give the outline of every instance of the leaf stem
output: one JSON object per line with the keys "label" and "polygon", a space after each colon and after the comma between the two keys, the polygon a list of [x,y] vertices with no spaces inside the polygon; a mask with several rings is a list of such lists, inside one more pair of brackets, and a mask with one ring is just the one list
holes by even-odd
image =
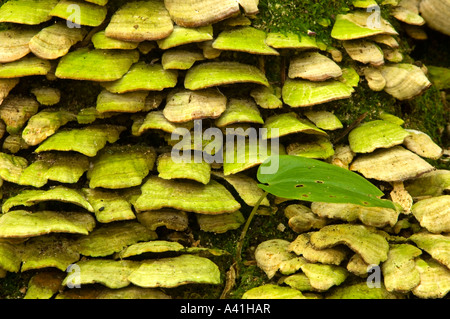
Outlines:
{"label": "leaf stem", "polygon": [[242,255],[242,249],[244,240],[247,232],[249,228],[251,222],[259,207],[261,203],[266,197],[269,194],[266,190],[260,197],[253,208],[246,222],[242,231],[239,241],[237,245],[236,254],[236,259],[238,263],[240,262],[242,258],[241,253]]}

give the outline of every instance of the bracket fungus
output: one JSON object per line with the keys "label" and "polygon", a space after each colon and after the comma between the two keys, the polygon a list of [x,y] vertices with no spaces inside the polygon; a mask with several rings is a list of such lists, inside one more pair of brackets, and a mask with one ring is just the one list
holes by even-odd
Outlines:
{"label": "bracket fungus", "polygon": [[410,194],[414,197],[418,198],[422,197],[437,196],[443,195],[445,191],[450,190],[450,170],[440,170],[438,169],[424,174],[412,180],[410,180],[405,183],[405,187]]}
{"label": "bracket fungus", "polygon": [[372,153],[359,156],[352,162],[350,169],[361,173],[367,178],[371,178],[388,182],[403,181],[417,177],[423,174],[434,170],[434,167],[414,153],[400,146],[395,146],[390,148],[377,150]]}
{"label": "bracket fungus", "polygon": [[[271,156],[287,154],[284,146],[276,143],[272,144],[270,140],[267,140],[267,143],[259,143],[256,141],[250,139],[243,139],[244,144],[234,145],[231,149],[227,147],[224,152],[224,158],[229,158],[223,164],[223,172],[225,176],[238,173],[259,165]],[[238,149],[239,145],[242,147]]]}
{"label": "bracket fungus", "polygon": [[[73,241],[66,237],[62,237],[58,238],[57,234],[51,234],[49,235],[42,235],[31,238],[24,243],[23,247],[23,251],[21,255],[22,261],[21,271],[23,272],[29,270],[36,269],[55,268],[64,271],[72,264],[80,259],[80,255],[77,251]],[[57,223],[56,219],[52,222]],[[61,220],[59,223],[62,224]]]}
{"label": "bracket fungus", "polygon": [[354,90],[351,86],[333,79],[325,81],[314,82],[305,80],[292,79],[288,78],[285,83],[282,89],[282,97],[284,102],[292,108],[305,107],[312,106],[336,100],[350,98]]}
{"label": "bracket fungus", "polygon": [[368,67],[364,69],[364,76],[368,84],[369,88],[373,90],[374,91],[381,91],[385,88],[386,84],[386,80],[383,76],[379,68],[372,67]]}
{"label": "bracket fungus", "polygon": [[6,125],[6,131],[10,133],[18,133],[23,127],[30,118],[38,112],[39,104],[35,99],[26,97],[9,95],[3,102],[0,107],[0,117]]}
{"label": "bracket fungus", "polygon": [[419,6],[419,10],[420,14],[426,22],[427,25],[431,28],[450,36],[449,26],[449,22],[447,18],[450,11],[450,6],[448,1],[429,0],[421,0]]}
{"label": "bracket fungus", "polygon": [[[290,112],[272,116],[267,118],[263,126],[267,130],[267,134],[263,134],[263,138],[268,139],[272,139],[291,134],[297,133],[314,134],[324,136],[328,135],[326,133],[318,128],[311,122],[309,120],[300,118],[295,112]],[[279,129],[277,134],[275,129]]]}
{"label": "bracket fungus", "polygon": [[264,109],[275,109],[282,108],[283,104],[281,100],[281,89],[270,86],[270,87],[261,86],[252,90],[250,93],[251,96],[260,107]]}
{"label": "bracket fungus", "polygon": [[400,63],[392,65],[383,65],[380,70],[383,77],[386,81],[386,84],[384,90],[389,94],[400,100],[407,100],[419,95],[432,85],[431,83],[421,69],[415,65],[404,63]]}
{"label": "bracket fungus", "polygon": [[94,125],[78,129],[60,130],[40,144],[36,151],[37,153],[49,151],[75,151],[90,157],[94,157],[100,149],[101,149],[108,143],[115,143],[119,138],[121,132],[125,130],[124,126],[104,125]]}
{"label": "bracket fungus", "polygon": [[7,213],[14,207],[27,206],[25,207],[33,206],[41,202],[56,201],[73,204],[81,207],[90,212],[93,212],[93,206],[90,204],[79,190],[73,189],[60,185],[55,187],[47,190],[37,189],[24,190],[15,196],[9,198],[2,204],[2,212]]}
{"label": "bracket fungus", "polygon": [[[165,70],[161,64],[148,64],[142,61],[143,62],[138,62],[132,65],[126,73],[115,81],[103,82],[102,85],[105,89],[112,93],[123,93],[137,91],[161,91],[166,88],[172,88],[177,84],[178,76],[178,72],[175,70]],[[134,50],[129,52],[135,52]]]}
{"label": "bracket fungus", "polygon": [[130,282],[138,286],[150,288],[161,287],[169,288],[189,283],[217,284],[221,283],[220,272],[217,265],[207,258],[186,254],[177,257],[155,260],[144,262],[134,271],[129,276]]}
{"label": "bracket fungus", "polygon": [[342,123],[336,115],[331,112],[327,111],[307,111],[303,114],[320,129],[325,130],[332,131],[340,129],[344,128]]}
{"label": "bracket fungus", "polygon": [[393,291],[408,292],[420,283],[420,275],[415,266],[414,258],[420,256],[422,252],[419,248],[409,244],[401,244],[399,245],[393,245],[389,251],[388,258],[382,265],[382,269],[384,277],[384,281],[387,291]]}
{"label": "bracket fungus", "polygon": [[408,24],[415,25],[425,25],[425,20],[420,16],[419,11],[419,5],[420,1],[414,0],[400,0],[398,5],[393,8],[393,16],[400,21]]}
{"label": "bracket fungus", "polygon": [[136,129],[134,135],[138,136],[150,130],[160,130],[167,133],[171,133],[176,132],[177,128],[191,129],[193,126],[193,122],[179,123],[175,123],[168,121],[166,117],[164,116],[163,111],[156,110],[148,113],[145,117],[140,120],[136,120],[134,124]]}
{"label": "bracket fungus", "polygon": [[350,146],[353,152],[358,153],[370,153],[379,148],[388,148],[393,146],[402,144],[406,138],[411,134],[400,126],[390,122],[381,120],[376,120],[374,121],[366,122],[351,131],[348,137]]}
{"label": "bracket fungus", "polygon": [[305,233],[298,236],[294,241],[289,244],[288,249],[293,252],[297,255],[302,256],[307,260],[312,263],[317,263],[338,265],[341,264],[348,254],[348,251],[344,247],[340,246],[328,248],[321,249],[317,249],[311,244],[310,239],[313,232]]}
{"label": "bracket fungus", "polygon": [[41,87],[36,87],[32,89],[31,88],[31,93],[35,96],[37,101],[42,105],[47,106],[51,106],[55,105],[59,103],[61,99],[61,92],[59,89],[51,87],[43,86]]}
{"label": "bracket fungus", "polygon": [[404,145],[410,150],[422,157],[436,160],[440,158],[443,153],[443,149],[432,140],[427,134],[420,131],[414,130],[406,130],[411,134],[404,139]]}
{"label": "bracket fungus", "polygon": [[295,256],[290,252],[288,250],[289,242],[285,240],[277,239],[272,239],[259,244],[255,251],[255,259],[258,266],[265,272],[269,279],[273,277],[280,267],[280,264],[284,261],[286,261],[293,258]]}
{"label": "bracket fungus", "polygon": [[113,51],[109,50],[97,50],[99,49],[90,50],[86,48],[82,48],[71,52],[61,58],[55,72],[56,77],[63,79],[83,80],[94,81],[114,81],[120,79],[130,68],[132,64],[137,62],[139,57],[138,51],[134,50]]}
{"label": "bracket fungus", "polygon": [[117,252],[117,257],[121,258],[121,259],[146,253],[150,253],[173,252],[184,250],[184,246],[177,242],[166,241],[160,240],[152,240],[154,241],[141,242],[128,246],[118,253]]}
{"label": "bracket fungus", "polygon": [[309,207],[299,204],[292,204],[287,206],[284,210],[284,214],[288,221],[289,226],[294,232],[299,233],[310,231],[312,229],[320,229],[328,223],[328,220],[320,217],[313,213]]}
{"label": "bracket fungus", "polygon": [[170,209],[161,209],[157,210],[153,210],[141,212],[137,215],[137,220],[147,228],[154,231],[160,227],[164,227],[170,230],[180,231],[184,231],[188,228],[189,224],[188,217],[188,213],[181,211]]}
{"label": "bracket fungus", "polygon": [[90,213],[82,212],[60,212],[48,211],[32,212],[21,210],[17,210],[3,214],[0,218],[0,238],[26,238],[44,235],[50,233],[69,233],[86,235],[95,227],[95,220]]}
{"label": "bracket fungus", "polygon": [[[119,223],[112,223],[102,224],[101,227],[97,227],[91,232],[87,236],[79,237],[76,241],[79,253],[84,256],[95,257],[105,257],[121,251],[128,246],[139,242],[152,240],[158,238],[155,232],[148,229],[143,225],[135,221],[124,221]],[[111,232],[115,237],[110,237]]]}
{"label": "bracket fungus", "polygon": [[[331,32],[332,37],[339,40],[351,40],[365,38],[371,36],[383,34],[394,35],[398,34],[391,24],[383,18],[372,14],[370,11],[355,11],[351,13],[337,15],[335,23]],[[379,23],[373,20],[379,18]]]}
{"label": "bracket fungus", "polygon": [[89,188],[95,188],[100,187],[110,189],[117,189],[128,188],[141,185],[143,180],[153,168],[156,161],[156,151],[151,147],[139,145],[129,145],[119,146],[113,145],[108,146],[101,150],[97,157],[91,162],[91,166],[87,174],[89,181]]}
{"label": "bracket fungus", "polygon": [[317,52],[304,52],[296,56],[291,60],[288,73],[289,78],[301,78],[312,81],[323,81],[327,80],[331,78],[337,78],[342,75],[342,71],[338,64],[333,61],[327,57]]}
{"label": "bracket fungus", "polygon": [[289,287],[285,287],[273,284],[267,284],[265,285],[259,286],[246,291],[242,297],[242,299],[306,299],[306,297],[302,294],[300,290],[293,288]]}
{"label": "bracket fungus", "polygon": [[7,63],[0,64],[0,79],[6,79],[19,78],[28,76],[47,75],[50,71],[52,67],[50,61],[43,59],[41,59],[35,56],[31,56],[27,55],[19,60]]}
{"label": "bracket fungus", "polygon": [[[429,298],[443,298],[450,290],[450,270],[433,259],[418,259],[416,262],[416,268],[420,274],[420,284],[414,288],[413,288],[412,292],[416,297],[428,299]],[[439,281],[436,281],[435,278],[439,278]]]}
{"label": "bracket fungus", "polygon": [[[127,287],[130,283],[128,277],[139,265],[139,263],[133,261],[125,260],[116,261],[112,260],[94,259],[82,260],[76,263],[80,272],[79,284],[82,285],[96,283],[101,284],[109,288],[116,289]],[[65,286],[70,284],[70,275],[64,279],[62,284]]]}
{"label": "bracket fungus", "polygon": [[161,49],[165,50],[173,48],[192,43],[199,43],[207,41],[213,40],[213,29],[211,25],[195,28],[186,28],[179,26],[174,26],[173,31],[169,36],[157,41],[158,47]]}
{"label": "bracket fungus", "polygon": [[211,88],[207,89],[194,91],[187,90],[175,91],[168,95],[166,104],[163,113],[165,118],[169,121],[175,123],[180,123],[187,122],[198,119],[211,118],[217,118],[226,110],[227,104],[227,98],[217,89]]}
{"label": "bracket fungus", "polygon": [[231,213],[227,213],[216,215],[196,214],[198,224],[201,230],[207,232],[212,232],[218,234],[225,233],[230,230],[234,230],[239,228],[245,221],[244,217],[240,211],[238,211]]}
{"label": "bracket fungus", "polygon": [[345,50],[352,59],[365,64],[369,64],[375,66],[380,66],[384,64],[384,55],[382,50],[378,46],[378,45],[370,41],[364,40],[351,40],[347,41],[343,41],[343,46]]}
{"label": "bracket fungus", "polygon": [[421,232],[413,234],[410,238],[410,240],[415,243],[418,247],[426,252],[432,256],[435,260],[444,265],[448,268],[450,265],[450,258],[448,253],[450,242],[448,235],[442,234],[434,234],[427,232]]}
{"label": "bracket fungus", "polygon": [[383,235],[381,235],[369,227],[361,225],[349,224],[340,224],[336,225],[329,225],[325,226],[318,231],[311,234],[310,241],[313,246],[319,249],[328,248],[343,243],[362,257],[364,261],[370,264],[378,265],[386,260],[389,249],[389,244]]}
{"label": "bracket fungus", "polygon": [[19,272],[21,265],[21,256],[17,252],[18,246],[10,243],[6,240],[2,239],[0,242],[0,268],[5,271],[14,272]]}
{"label": "bracket fungus", "polygon": [[158,177],[165,179],[187,179],[196,181],[206,185],[209,183],[211,174],[211,165],[205,161],[197,162],[193,161],[195,160],[177,162],[172,158],[171,153],[164,153],[159,155],[157,159],[157,165]]}
{"label": "bracket fungus", "polygon": [[44,109],[46,110],[39,111],[35,114],[31,116],[26,125],[23,129],[21,135],[24,140],[28,145],[33,146],[37,145],[44,141],[50,136],[56,133],[61,126],[63,126],[69,122],[74,120],[75,115],[71,113],[64,110],[56,110]]}
{"label": "bracket fungus", "polygon": [[171,69],[176,70],[187,70],[191,68],[197,61],[201,61],[205,59],[204,54],[200,52],[176,49],[172,49],[164,52],[162,56],[161,61],[162,65],[165,70]]}
{"label": "bracket fungus", "polygon": [[335,153],[333,145],[328,137],[323,136],[319,135],[310,135],[303,137],[296,142],[292,143],[286,146],[286,151],[288,155],[292,155],[318,159],[327,159],[334,155]]}
{"label": "bracket fungus", "polygon": [[31,52],[29,45],[32,38],[38,33],[38,29],[20,30],[8,30],[0,31],[0,41],[1,45],[0,50],[0,63],[6,63],[16,61],[20,59],[25,56]]}
{"label": "bracket fungus", "polygon": [[[258,186],[257,182],[253,179],[243,173],[238,173],[226,176],[221,173],[214,172],[213,174],[222,178],[234,188],[237,192],[246,205],[254,207],[258,201],[258,199],[262,196],[263,192]],[[260,205],[265,206],[270,206],[270,202],[266,197],[261,201]]]}
{"label": "bracket fungus", "polygon": [[254,66],[245,64],[238,62],[206,62],[195,66],[188,71],[185,78],[184,83],[186,89],[195,90],[230,84],[245,83],[256,83],[268,87],[269,85],[268,81],[264,73]]}
{"label": "bracket fungus", "polygon": [[268,45],[267,46],[266,39],[267,35],[264,31],[248,26],[222,31],[212,43],[212,48],[224,51],[228,50],[231,51],[237,51],[246,52],[251,54],[264,55],[280,55],[277,51]]}
{"label": "bracket fungus", "polygon": [[421,225],[429,231],[433,233],[446,233],[450,232],[450,224],[449,211],[450,207],[449,203],[450,199],[450,195],[441,195],[443,196],[438,196],[421,200],[417,202],[411,207],[411,211]]}
{"label": "bracket fungus", "polygon": [[314,38],[306,35],[299,35],[296,33],[287,32],[285,33],[275,32],[271,32],[267,34],[266,43],[270,46],[276,49],[300,49],[304,50],[309,49],[318,49],[318,46]]}
{"label": "bracket fungus", "polygon": [[225,110],[221,115],[215,122],[216,126],[220,128],[226,127],[231,124],[240,123],[247,123],[264,124],[264,121],[258,108],[256,104],[252,100],[248,99],[239,99],[235,98],[228,101],[227,106]]}
{"label": "bracket fungus", "polygon": [[166,207],[187,211],[206,214],[218,214],[237,211],[240,207],[240,205],[226,188],[214,180],[212,180],[206,185],[192,181],[182,181],[166,180],[152,175],[142,186],[142,194],[136,201],[134,206],[137,211],[144,211],[158,209]]}
{"label": "bracket fungus", "polygon": [[9,94],[9,93],[20,81],[19,79],[13,78],[11,79],[0,79],[0,106],[3,101]]}
{"label": "bracket fungus", "polygon": [[239,3],[235,0],[165,0],[164,3],[173,21],[178,25],[185,27],[198,27],[207,25],[221,21],[239,12]]}
{"label": "bracket fungus", "polygon": [[[51,16],[55,16],[78,25],[96,27],[102,24],[106,17],[107,13],[107,9],[105,6],[101,6],[91,3],[85,1],[75,0],[60,0],[53,8],[49,13]],[[76,19],[73,19],[73,8],[76,7],[78,11],[78,15]]]}
{"label": "bracket fungus", "polygon": [[53,17],[49,14],[55,6],[59,3],[59,0],[45,0],[41,1],[27,0],[19,0],[17,1],[8,1],[3,4],[0,9],[0,22],[8,22],[20,24],[37,25],[50,20]]}
{"label": "bracket fungus", "polygon": [[72,46],[83,39],[87,32],[87,30],[80,28],[69,28],[66,24],[59,22],[41,30],[35,35],[31,39],[29,43],[29,48],[33,54],[43,59],[54,60],[67,54]]}
{"label": "bracket fungus", "polygon": [[145,110],[146,106],[146,100],[148,95],[148,91],[141,91],[131,92],[120,94],[112,93],[106,90],[102,90],[97,98],[96,109],[99,113],[120,112],[135,113],[140,112]]}
{"label": "bracket fungus", "polygon": [[376,227],[383,227],[389,225],[392,227],[397,223],[400,211],[388,208],[374,207],[365,207],[353,204],[327,203],[315,202],[311,204],[311,210],[317,215],[322,218],[335,219],[341,219],[351,223],[357,220],[361,221],[364,225]]}
{"label": "bracket fungus", "polygon": [[132,205],[123,193],[118,191],[111,191],[96,189],[84,188],[82,191],[88,201],[92,206],[95,214],[96,220],[101,223],[108,223],[116,221],[131,220],[136,218],[136,217],[132,209]]}
{"label": "bracket fungus", "polygon": [[117,49],[130,50],[137,49],[139,46],[139,42],[125,41],[108,37],[106,36],[106,32],[107,31],[103,30],[94,34],[91,39],[92,43],[93,44],[95,49],[108,49],[113,50]]}
{"label": "bracket fungus", "polygon": [[301,267],[302,270],[308,278],[310,282],[312,288],[318,291],[326,291],[333,286],[337,286],[344,282],[348,275],[348,271],[344,268],[334,265],[322,264],[308,263]]}
{"label": "bracket fungus", "polygon": [[89,169],[89,161],[87,157],[81,154],[72,154],[48,152],[39,155],[38,159],[28,165],[20,174],[18,183],[22,185],[28,185],[36,187],[42,187],[50,181],[71,184],[77,183],[85,172]]}
{"label": "bracket fungus", "polygon": [[[110,38],[127,41],[141,42],[147,40],[156,40],[167,37],[169,35],[173,32],[173,24],[166,9],[161,1],[149,0],[151,1],[132,1],[126,3],[114,13],[108,25],[105,30],[105,35]],[[138,10],[139,14],[135,14]]]}

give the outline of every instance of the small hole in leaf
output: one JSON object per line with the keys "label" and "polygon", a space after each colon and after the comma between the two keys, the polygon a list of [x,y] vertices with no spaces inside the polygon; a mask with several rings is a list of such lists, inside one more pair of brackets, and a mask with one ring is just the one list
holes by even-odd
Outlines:
{"label": "small hole in leaf", "polygon": [[338,196],[334,195],[329,195],[330,198],[336,198]]}
{"label": "small hole in leaf", "polygon": [[294,187],[298,188],[302,188],[305,186],[303,184],[299,184]]}
{"label": "small hole in leaf", "polygon": [[310,195],[304,194],[302,194],[302,197],[308,198],[309,196]]}
{"label": "small hole in leaf", "polygon": [[325,181],[316,180],[315,183],[323,184],[324,182]]}
{"label": "small hole in leaf", "polygon": [[365,201],[362,203],[365,205],[369,205],[369,202]]}

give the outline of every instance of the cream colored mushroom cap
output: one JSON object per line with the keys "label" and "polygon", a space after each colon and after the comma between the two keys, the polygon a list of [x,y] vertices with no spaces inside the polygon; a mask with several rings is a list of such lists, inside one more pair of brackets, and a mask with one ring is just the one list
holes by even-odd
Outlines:
{"label": "cream colored mushroom cap", "polygon": [[239,3],[235,0],[165,0],[164,3],[173,21],[178,25],[185,27],[196,27],[203,26],[218,22],[227,18],[239,12]]}
{"label": "cream colored mushroom cap", "polygon": [[370,154],[361,155],[354,160],[350,167],[351,170],[359,172],[366,178],[390,182],[399,181],[404,181],[413,178],[430,171],[434,170],[434,167],[414,153],[405,149],[401,146],[395,146],[388,149],[380,149]]}

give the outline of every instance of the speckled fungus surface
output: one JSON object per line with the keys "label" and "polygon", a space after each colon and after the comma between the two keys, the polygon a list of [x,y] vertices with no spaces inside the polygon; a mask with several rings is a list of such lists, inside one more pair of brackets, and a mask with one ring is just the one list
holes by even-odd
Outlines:
{"label": "speckled fungus surface", "polygon": [[[0,254],[0,298],[10,272],[30,278],[24,299],[97,299],[216,298],[379,298],[446,298],[450,289],[450,214],[448,152],[440,136],[445,127],[429,124],[440,121],[440,99],[450,87],[447,67],[428,65],[428,60],[415,61],[411,53],[417,41],[426,41],[431,29],[449,36],[449,0],[353,1],[303,1],[301,5],[284,1],[250,0],[144,0],[140,1],[94,0],[0,0]],[[350,170],[378,186],[396,208],[365,207],[347,203],[303,202],[265,194],[257,178],[257,169],[269,156],[286,155],[317,159]],[[238,236],[253,208],[258,220],[249,227],[240,262],[234,256]]]}

